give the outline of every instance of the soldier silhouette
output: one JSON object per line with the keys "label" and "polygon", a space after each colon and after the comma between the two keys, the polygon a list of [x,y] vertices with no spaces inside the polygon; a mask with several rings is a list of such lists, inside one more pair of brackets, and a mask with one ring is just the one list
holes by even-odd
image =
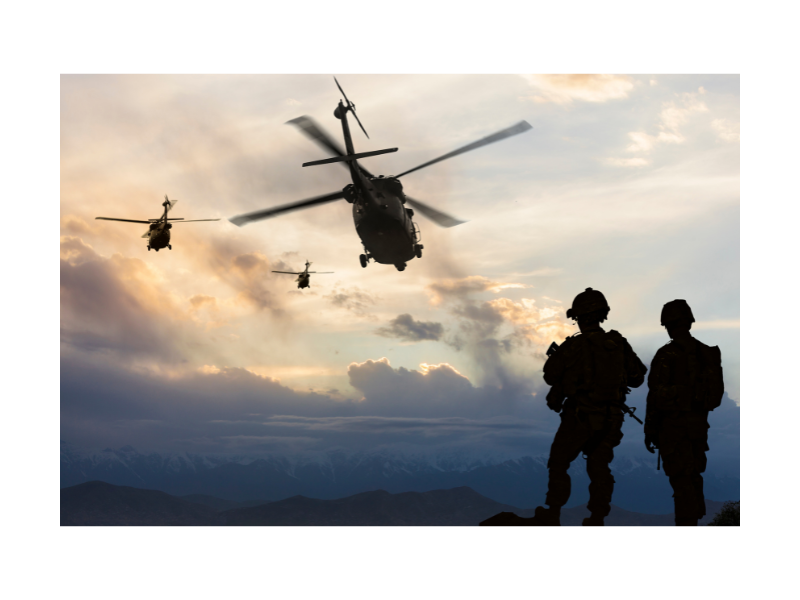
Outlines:
{"label": "soldier silhouette", "polygon": [[607,318],[610,308],[603,294],[588,287],[575,298],[566,316],[577,321],[581,333],[570,337],[549,357],[544,366],[544,380],[552,387],[547,396],[547,406],[561,415],[561,424],[554,438],[548,462],[549,479],[546,500],[547,507],[537,507],[531,523],[535,525],[560,525],[560,510],[571,494],[571,481],[567,471],[571,463],[582,451],[586,458],[587,473],[590,479],[588,508],[592,515],[583,521],[583,525],[603,525],[609,510],[615,481],[609,467],[613,457],[613,449],[622,441],[623,406],[628,387],[638,387],[643,383],[647,369],[621,334],[613,330],[606,332],[599,325]]}
{"label": "soldier silhouette", "polygon": [[724,390],[719,347],[709,347],[697,340],[689,333],[695,319],[686,300],[676,299],[664,305],[661,315],[661,323],[666,329],[671,341],[659,349],[652,362],[649,378],[645,427],[645,446],[650,453],[659,448],[665,472],[673,489],[676,526],[694,526],[706,514],[702,474],[705,470],[708,433],[708,412],[719,406]]}

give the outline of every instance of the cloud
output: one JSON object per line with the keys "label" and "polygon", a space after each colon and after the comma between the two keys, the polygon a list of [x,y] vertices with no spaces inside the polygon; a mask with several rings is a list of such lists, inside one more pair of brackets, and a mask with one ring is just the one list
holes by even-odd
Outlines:
{"label": "cloud", "polygon": [[500,284],[479,275],[464,278],[438,281],[427,286],[433,305],[445,304],[449,312],[457,318],[458,328],[443,341],[457,350],[466,352],[472,359],[484,385],[492,385],[511,391],[520,391],[531,387],[531,358],[543,361],[545,348],[555,339],[561,342],[568,335],[574,332],[574,326],[566,321],[563,308],[559,306],[547,306],[539,307],[534,299],[522,299],[519,303],[507,298],[498,298],[481,302],[476,301],[472,296],[478,293],[499,290],[511,287],[526,287],[516,284]]}
{"label": "cloud", "polygon": [[740,140],[740,123],[733,123],[726,119],[716,119],[711,122],[713,128],[717,131],[717,135],[721,140],[732,143],[738,143]]}
{"label": "cloud", "polygon": [[74,236],[84,236],[87,234],[92,234],[97,232],[98,228],[89,224],[84,220],[77,216],[69,214],[61,217],[61,232],[67,234]]}
{"label": "cloud", "polygon": [[498,293],[504,289],[519,288],[528,288],[528,285],[517,283],[501,283],[492,281],[482,276],[469,276],[461,279],[444,279],[428,285],[426,289],[431,293],[431,303],[435,305],[439,304],[445,299],[463,298],[471,294],[489,291]]}
{"label": "cloud", "polygon": [[333,447],[372,448],[394,444],[481,444],[495,447],[508,443],[531,445],[531,429],[551,434],[555,423],[542,403],[528,393],[515,395],[495,387],[476,387],[451,364],[421,364],[419,369],[392,368],[387,358],[350,364],[348,371],[350,382],[363,396],[360,401],[337,399],[328,394],[292,390],[273,378],[259,376],[246,369],[209,366],[173,375],[144,369],[137,372],[77,356],[61,358],[61,439],[84,446],[101,447],[131,444],[139,449],[234,453],[288,452],[302,450],[326,450]]}
{"label": "cloud", "polygon": [[642,158],[638,157],[636,158],[610,158],[606,159],[606,163],[613,166],[630,167],[641,167],[646,166],[651,163],[649,160]]}
{"label": "cloud", "polygon": [[[514,273],[513,276],[524,277],[552,276],[562,273],[562,269],[558,268],[545,267],[522,273]],[[513,287],[531,287],[529,286],[523,286],[520,284],[514,284]]]}
{"label": "cloud", "polygon": [[[704,102],[700,101],[695,93],[685,93],[679,95],[679,100],[665,102],[658,116],[657,133],[649,134],[643,131],[628,132],[628,136],[632,142],[627,148],[627,152],[650,152],[657,143],[672,143],[679,144],[684,142],[685,138],[679,128],[685,124],[693,113],[707,112],[708,109]],[[635,166],[633,165],[621,165],[625,166]]]}
{"label": "cloud", "polygon": [[[546,454],[559,419],[545,407],[542,395],[516,394],[492,386],[476,387],[450,364],[420,365],[419,370],[392,367],[387,358],[351,364],[348,371],[352,383],[365,395],[360,401],[335,400],[326,394],[295,391],[268,377],[260,377],[245,369],[211,367],[174,376],[152,371],[133,372],[94,360],[61,357],[61,440],[91,448],[118,447],[127,443],[146,451],[185,451],[259,456],[264,454],[326,451],[333,448],[362,449],[420,447],[446,448],[461,447],[499,451],[511,449],[520,454]],[[710,443],[717,456],[722,452],[734,460],[738,458],[739,408],[726,397],[722,406],[711,414]],[[634,423],[627,423],[632,439],[625,433],[630,452],[641,455],[641,428]],[[628,400],[642,411],[647,390],[643,385]]]}
{"label": "cloud", "polygon": [[204,308],[217,308],[217,298],[203,294],[197,294],[188,299],[191,306],[191,310],[198,310]]}
{"label": "cloud", "polygon": [[236,304],[253,307],[260,312],[268,312],[285,322],[291,317],[285,310],[279,294],[274,291],[276,278],[281,276],[272,273],[273,267],[268,257],[259,252],[245,252],[242,243],[237,240],[220,238],[215,238],[196,254],[197,261],[202,263],[203,268],[210,269],[212,273],[236,292]]}
{"label": "cloud", "polygon": [[569,103],[575,100],[590,102],[605,102],[609,100],[626,98],[635,85],[629,76],[593,74],[585,75],[575,74],[573,75],[527,75],[523,76],[538,93],[528,98],[538,103],[551,102],[562,104]]}
{"label": "cloud", "polygon": [[401,314],[390,322],[388,326],[382,327],[376,330],[376,334],[384,337],[397,338],[404,341],[415,342],[426,340],[430,340],[437,341],[443,336],[444,329],[441,323],[433,322],[415,321],[410,314]]}
{"label": "cloud", "polygon": [[[231,422],[237,419],[238,393],[258,395],[281,414],[304,414],[307,406],[344,417],[347,410],[378,412],[389,419],[392,406],[366,399],[354,408],[345,398],[364,396],[347,385],[347,364],[384,355],[383,346],[400,342],[373,335],[401,313],[443,325],[441,340],[460,350],[434,343],[394,348],[392,364],[421,372],[420,391],[432,385],[422,364],[445,362],[468,378],[472,389],[450,379],[456,416],[479,419],[468,403],[502,387],[501,398],[539,390],[542,346],[563,334],[564,316],[538,320],[521,298],[534,300],[536,309],[555,308],[587,271],[657,312],[668,289],[702,289],[710,318],[734,319],[738,316],[739,168],[735,144],[718,141],[710,120],[722,116],[737,122],[738,77],[717,78],[717,83],[732,90],[720,115],[692,111],[677,129],[686,147],[659,140],[661,117],[664,99],[686,108],[674,91],[697,90],[700,81],[686,87],[686,79],[659,75],[657,87],[647,86],[647,77],[623,94],[605,88],[606,103],[587,101],[562,81],[544,77],[535,91],[519,77],[353,77],[364,98],[374,97],[372,122],[383,123],[382,135],[402,152],[374,158],[376,172],[399,172],[507,125],[505,118],[539,120],[536,131],[419,172],[408,186],[445,210],[456,201],[473,223],[441,232],[420,222],[429,251],[400,275],[390,266],[375,265],[362,272],[356,257],[361,250],[347,203],[334,203],[239,229],[226,222],[177,225],[175,251],[147,254],[139,225],[94,221],[94,216],[151,217],[165,191],[181,199],[176,216],[191,218],[225,217],[340,189],[348,177],[340,164],[302,170],[301,163],[327,155],[283,122],[302,113],[313,114],[332,135],[338,136],[329,93],[333,82],[320,77],[63,77],[61,98],[61,234],[78,238],[62,245],[71,294],[78,275],[110,286],[84,299],[79,290],[62,305],[63,357],[74,358],[79,346],[86,361],[111,361],[139,374],[143,364],[164,376],[120,379],[97,406],[116,403],[119,390],[127,387],[153,399],[151,422],[172,423],[163,440],[215,438],[221,431],[190,419],[194,432],[168,411],[174,399],[188,415],[206,400],[229,406]],[[339,275],[323,275],[318,297],[297,289],[291,276],[270,274],[269,269],[296,270],[305,258],[326,261],[313,266]],[[283,405],[266,380],[225,370],[233,365],[299,386],[342,390],[334,400],[332,392],[290,395]],[[616,139],[618,167],[597,160],[597,149]],[[724,267],[724,274],[711,283],[694,274],[698,264]],[[253,440],[271,434],[228,426],[227,439]],[[398,97],[426,97],[425,111],[406,112]],[[93,433],[91,422],[104,427],[111,446],[119,429],[114,420],[91,421],[82,430]],[[709,144],[689,144],[691,127],[703,120]],[[523,278],[545,264],[563,269],[557,277]],[[665,148],[682,150],[660,154],[663,169],[635,166]],[[452,98],[477,89],[478,99],[452,111]],[[714,223],[713,231],[686,235],[688,222]],[[87,376],[73,394],[94,394],[95,376]],[[727,361],[738,349],[738,330],[730,330],[730,350],[722,349]],[[528,96],[541,95],[548,105],[516,100],[521,87]],[[452,285],[425,289],[435,276],[452,278]],[[422,399],[410,417],[433,418]],[[716,110],[720,94],[697,95]],[[210,379],[186,374],[207,365]],[[426,293],[434,297],[442,311],[432,314]],[[647,263],[645,278],[625,276]],[[114,252],[131,259],[115,269]],[[637,140],[650,149],[625,152]],[[222,330],[208,330],[210,322],[229,322]],[[394,401],[409,411],[401,389]],[[578,237],[592,252],[575,251]],[[138,399],[126,393],[124,405],[131,408]],[[618,326],[627,333],[633,314]],[[374,324],[362,322],[370,314],[380,315]],[[515,281],[537,285],[531,293]],[[286,98],[303,102],[302,112]],[[336,277],[344,282],[330,295]]]}
{"label": "cloud", "polygon": [[456,443],[460,445],[479,446],[493,445],[523,440],[529,444],[532,437],[538,434],[542,439],[550,434],[542,430],[541,423],[536,420],[513,417],[493,417],[485,419],[473,419],[461,417],[390,417],[366,416],[313,418],[289,416],[276,416],[269,419],[268,424],[272,427],[308,437],[334,434],[338,437],[358,437],[373,445],[386,446],[386,440],[407,444]]}
{"label": "cloud", "polygon": [[351,288],[341,288],[335,287],[331,293],[324,296],[323,298],[329,301],[333,306],[347,310],[359,316],[366,316],[371,306],[375,305],[378,297],[371,294],[355,286]]}
{"label": "cloud", "polygon": [[144,262],[116,254],[109,258],[102,258],[88,245],[78,238],[67,236],[61,238],[60,284],[61,302],[61,341],[70,346],[91,352],[102,350],[130,356],[145,356],[160,359],[178,360],[174,338],[176,328],[172,321],[184,318],[180,308],[169,295],[162,293],[155,283],[158,278]]}
{"label": "cloud", "polygon": [[722,329],[740,329],[740,319],[731,319],[729,320],[701,321],[697,322],[692,325],[693,330]]}

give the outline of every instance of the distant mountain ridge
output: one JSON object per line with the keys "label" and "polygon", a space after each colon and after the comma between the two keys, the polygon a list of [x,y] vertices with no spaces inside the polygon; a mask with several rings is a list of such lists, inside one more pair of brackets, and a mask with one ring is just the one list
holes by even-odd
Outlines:
{"label": "distant mountain ridge", "polygon": [[[337,499],[365,492],[383,489],[391,493],[418,492],[467,487],[494,501],[511,506],[534,506],[543,502],[547,484],[546,456],[509,458],[503,456],[457,453],[424,456],[385,451],[352,453],[332,451],[312,455],[236,456],[218,456],[183,453],[140,453],[128,445],[117,450],[86,451],[61,442],[61,488],[96,480],[118,485],[160,490],[175,496],[202,495],[233,502],[276,501],[300,495],[320,499]],[[655,464],[619,457],[611,464],[616,482],[614,503],[636,512],[665,514],[672,510],[672,491],[662,471],[655,471]],[[715,498],[739,499],[739,480],[706,475],[706,495]],[[588,481],[583,460],[577,459],[570,470],[573,480],[571,505],[588,501]]]}
{"label": "distant mountain ridge", "polygon": [[[68,526],[400,526],[473,526],[501,512],[512,512],[523,517],[533,516],[533,509],[521,509],[493,501],[466,487],[424,492],[409,492],[392,494],[382,489],[333,500],[321,500],[299,496],[251,507],[221,509],[228,501],[206,496],[196,498],[197,503],[155,490],[145,490],[93,481],[61,489],[61,526]],[[674,524],[673,515],[649,515],[627,511],[612,505],[612,511],[605,521],[608,526],[668,526]],[[584,505],[562,511],[562,526],[579,526],[588,512]],[[702,524],[708,521],[722,506],[722,502],[709,502],[709,515]]]}

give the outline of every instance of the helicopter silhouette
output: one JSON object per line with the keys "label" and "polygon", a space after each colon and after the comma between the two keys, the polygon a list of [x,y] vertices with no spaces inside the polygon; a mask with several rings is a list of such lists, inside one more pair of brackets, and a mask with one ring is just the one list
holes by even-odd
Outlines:
{"label": "helicopter silhouette", "polygon": [[209,219],[185,220],[182,218],[168,218],[167,215],[179,200],[169,200],[167,195],[165,195],[165,200],[162,204],[164,211],[163,215],[159,219],[138,220],[123,219],[119,218],[96,217],[96,220],[102,220],[117,221],[149,224],[149,230],[140,237],[148,239],[148,251],[152,249],[157,251],[162,248],[166,247],[172,249],[170,242],[172,224],[168,221],[175,221],[185,223],[203,221],[218,221],[221,219]]}
{"label": "helicopter silhouette", "polygon": [[308,269],[312,263],[306,260],[305,265],[305,270],[302,272],[294,272],[276,271],[272,271],[273,273],[277,273],[298,275],[297,281],[298,289],[306,288],[310,288],[310,274],[330,274],[334,272],[309,272]]}
{"label": "helicopter silhouette", "polygon": [[235,216],[228,220],[238,226],[272,217],[295,210],[343,199],[352,204],[354,224],[365,251],[360,256],[361,267],[366,267],[370,260],[383,264],[393,264],[399,272],[405,270],[407,262],[415,257],[421,258],[424,247],[421,243],[420,230],[413,220],[414,208],[438,225],[444,227],[452,227],[464,222],[431,207],[404,194],[400,177],[447,159],[524,132],[533,128],[527,122],[523,121],[395,176],[375,176],[358,163],[358,159],[395,152],[399,149],[393,148],[355,154],[347,117],[348,112],[352,113],[365,135],[370,138],[356,114],[355,106],[348,98],[334,76],[336,84],[345,101],[340,100],[333,115],[341,121],[346,153],[308,116],[302,116],[289,121],[314,142],[337,156],[331,158],[304,163],[302,167],[340,162],[349,169],[352,182],[339,191],[288,204]]}

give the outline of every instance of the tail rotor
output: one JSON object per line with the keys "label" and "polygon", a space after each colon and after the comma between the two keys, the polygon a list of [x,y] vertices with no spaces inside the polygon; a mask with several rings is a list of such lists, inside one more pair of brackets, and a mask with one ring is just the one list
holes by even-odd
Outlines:
{"label": "tail rotor", "polygon": [[346,95],[335,76],[334,75],[334,79],[338,88],[342,94],[347,105],[347,109],[351,111],[354,117],[367,138],[370,139],[365,129],[358,118],[355,109],[355,105],[351,102],[349,100]]}

